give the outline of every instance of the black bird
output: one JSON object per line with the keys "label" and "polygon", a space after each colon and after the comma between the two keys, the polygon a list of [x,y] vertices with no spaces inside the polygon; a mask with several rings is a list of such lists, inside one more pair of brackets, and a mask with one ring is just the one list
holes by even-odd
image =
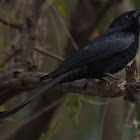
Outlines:
{"label": "black bird", "polygon": [[134,59],[138,51],[139,37],[139,23],[140,9],[123,13],[114,20],[106,31],[97,37],[88,44],[83,48],[79,50],[71,56],[64,61],[58,68],[57,70],[41,78],[41,80],[50,79],[51,77],[51,80],[47,83],[34,94],[26,100],[20,105],[19,106],[7,111],[0,112],[0,119],[1,121],[11,116],[21,109],[47,90],[53,86],[59,83],[70,82],[78,79],[85,78],[97,78],[101,79],[106,73],[110,73],[112,74],[117,72],[123,69],[130,61]]}

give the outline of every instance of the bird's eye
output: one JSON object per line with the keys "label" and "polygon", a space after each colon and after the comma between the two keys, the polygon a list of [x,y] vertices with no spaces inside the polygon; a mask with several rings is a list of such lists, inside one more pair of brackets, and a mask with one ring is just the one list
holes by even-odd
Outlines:
{"label": "bird's eye", "polygon": [[124,18],[127,19],[130,17],[127,15],[125,15]]}

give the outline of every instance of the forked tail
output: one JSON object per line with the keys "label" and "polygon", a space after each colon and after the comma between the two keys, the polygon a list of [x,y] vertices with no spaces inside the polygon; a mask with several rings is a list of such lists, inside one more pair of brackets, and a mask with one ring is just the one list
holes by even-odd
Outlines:
{"label": "forked tail", "polygon": [[22,103],[22,104],[12,109],[6,111],[0,112],[0,121],[2,121],[9,117],[13,115],[25,106],[31,102],[36,98],[41,95],[47,90],[60,82],[69,75],[67,74],[69,73],[65,73],[57,77],[52,79],[52,80],[47,83],[36,92]]}

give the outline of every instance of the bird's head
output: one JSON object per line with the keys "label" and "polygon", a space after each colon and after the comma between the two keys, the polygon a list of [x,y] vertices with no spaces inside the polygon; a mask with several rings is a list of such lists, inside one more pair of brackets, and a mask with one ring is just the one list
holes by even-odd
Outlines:
{"label": "bird's head", "polygon": [[122,14],[116,18],[115,19],[111,24],[109,27],[109,29],[119,30],[134,31],[139,32],[139,21],[140,13],[140,9],[138,10],[137,10],[126,12]]}

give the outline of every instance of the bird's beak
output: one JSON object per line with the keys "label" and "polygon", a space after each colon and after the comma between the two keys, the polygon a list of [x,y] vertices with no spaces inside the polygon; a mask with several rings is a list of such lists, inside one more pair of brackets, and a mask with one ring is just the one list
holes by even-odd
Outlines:
{"label": "bird's beak", "polygon": [[137,9],[131,17],[132,18],[136,18],[140,16],[140,8],[138,11]]}

